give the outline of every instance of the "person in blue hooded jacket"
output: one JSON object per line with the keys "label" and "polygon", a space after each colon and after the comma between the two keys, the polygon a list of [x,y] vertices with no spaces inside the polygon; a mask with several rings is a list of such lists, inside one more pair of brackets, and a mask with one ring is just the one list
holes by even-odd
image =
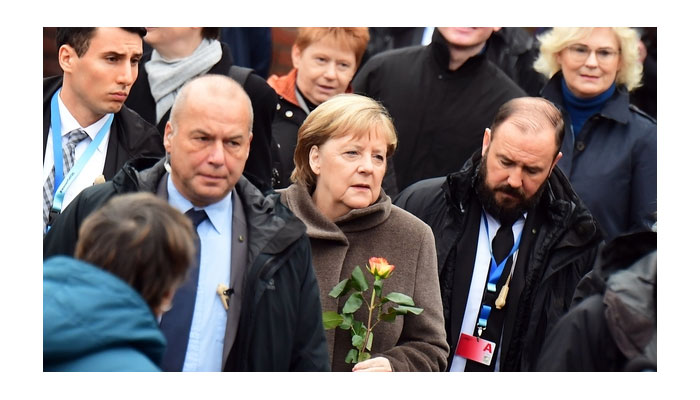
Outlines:
{"label": "person in blue hooded jacket", "polygon": [[153,194],[142,192],[115,197],[88,217],[81,227],[74,258],[63,256],[51,257],[44,262],[43,293],[43,371],[161,371],[158,366],[165,351],[166,340],[159,328],[158,317],[169,308],[175,291],[184,280],[195,251],[195,237],[190,219]]}

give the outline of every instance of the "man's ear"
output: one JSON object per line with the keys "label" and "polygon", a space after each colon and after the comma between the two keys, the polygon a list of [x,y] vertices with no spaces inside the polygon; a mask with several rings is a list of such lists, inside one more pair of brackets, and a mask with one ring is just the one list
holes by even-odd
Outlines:
{"label": "man's ear", "polygon": [[486,128],[484,134],[482,142],[482,149],[481,153],[482,157],[483,157],[490,143],[491,139],[491,132],[490,128]]}
{"label": "man's ear", "polygon": [[563,154],[561,153],[563,152],[559,152],[555,158],[553,163],[550,169],[549,175],[550,177],[553,170],[553,169],[557,163],[561,158]]}
{"label": "man's ear", "polygon": [[58,53],[58,61],[59,65],[64,72],[73,72],[74,64],[78,57],[76,52],[69,44],[64,44],[59,48]]}
{"label": "man's ear", "polygon": [[318,146],[314,145],[310,150],[309,155],[309,165],[311,169],[314,174],[319,175],[320,173],[320,164],[319,159],[320,155]]}
{"label": "man's ear", "polygon": [[163,143],[166,151],[166,153],[170,153],[170,151],[172,147],[172,139],[174,131],[172,125],[171,121],[167,121],[164,131]]}

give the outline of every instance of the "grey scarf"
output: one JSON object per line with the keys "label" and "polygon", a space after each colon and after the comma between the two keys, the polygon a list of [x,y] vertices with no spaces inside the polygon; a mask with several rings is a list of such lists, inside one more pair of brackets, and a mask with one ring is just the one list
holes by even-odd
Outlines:
{"label": "grey scarf", "polygon": [[171,107],[180,88],[191,79],[207,72],[222,58],[222,50],[219,40],[204,39],[193,53],[189,56],[181,59],[171,60],[166,60],[154,49],[150,60],[145,65],[151,92],[156,103],[156,122],[158,123]]}

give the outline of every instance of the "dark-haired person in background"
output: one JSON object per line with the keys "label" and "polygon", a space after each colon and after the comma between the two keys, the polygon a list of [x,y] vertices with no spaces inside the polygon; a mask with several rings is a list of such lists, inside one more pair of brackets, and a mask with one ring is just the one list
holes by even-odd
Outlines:
{"label": "dark-haired person in background", "polygon": [[183,282],[195,252],[193,227],[190,220],[164,200],[149,193],[141,192],[115,197],[88,217],[81,226],[74,258],[63,255],[46,259],[43,268],[43,371],[160,371],[159,364],[165,350],[166,340],[159,328],[157,318],[169,309],[176,289]]}
{"label": "dark-haired person in background", "polygon": [[[142,55],[142,38],[146,33],[145,28],[58,28],[57,33],[58,60],[64,76],[46,77],[43,82],[43,189],[44,201],[43,220],[45,233],[50,222],[51,216],[61,212],[81,191],[95,182],[112,179],[126,161],[137,157],[148,156],[160,157],[164,155],[162,138],[154,127],[123,105],[138,74],[138,63]],[[61,168],[55,169],[57,163]]]}

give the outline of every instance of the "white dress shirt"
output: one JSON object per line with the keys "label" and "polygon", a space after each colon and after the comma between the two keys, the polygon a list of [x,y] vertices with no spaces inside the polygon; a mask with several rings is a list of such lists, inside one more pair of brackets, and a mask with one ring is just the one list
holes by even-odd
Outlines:
{"label": "white dress shirt", "polygon": [[[182,371],[207,371],[216,372],[221,371],[227,318],[227,313],[216,290],[219,283],[230,286],[233,203],[230,194],[218,202],[203,208],[195,207],[206,211],[208,218],[198,225],[197,232],[200,238],[201,247],[200,266],[196,297],[188,344]],[[193,207],[192,203],[179,193],[172,180],[172,176],[168,175],[167,186],[169,203],[183,213]]]}
{"label": "white dress shirt", "polygon": [[[466,305],[460,332],[471,336],[473,335],[482,302],[483,294],[489,272],[491,261],[491,257],[490,244],[495,236],[500,226],[500,221],[486,213],[486,217],[489,231],[487,236],[486,228],[483,218],[481,218],[477,249],[472,277]],[[464,372],[467,359],[455,354],[452,361],[449,372]],[[525,213],[523,217],[519,218],[512,226],[513,236],[515,238],[519,237],[524,227],[525,219],[528,213]],[[500,342],[497,348],[495,371],[499,371],[500,353]],[[512,265],[515,266],[518,252],[516,251],[513,257]],[[511,272],[503,270],[504,275]]]}
{"label": "white dress shirt", "polygon": [[[108,131],[100,144],[81,172],[66,191],[62,206],[62,212],[82,190],[93,185],[95,179],[103,173],[106,157],[107,148],[110,132]],[[68,133],[76,129],[81,127],[80,125],[63,103],[59,95],[58,98],[58,105],[61,123],[62,146],[66,144],[68,140]],[[75,149],[75,162],[76,164],[106,122],[109,116],[105,116],[88,127],[82,127],[88,135],[88,137],[78,143]],[[52,128],[49,129],[45,154],[43,165],[43,175],[42,186],[51,173],[54,163]],[[63,177],[67,176],[66,170]]]}

